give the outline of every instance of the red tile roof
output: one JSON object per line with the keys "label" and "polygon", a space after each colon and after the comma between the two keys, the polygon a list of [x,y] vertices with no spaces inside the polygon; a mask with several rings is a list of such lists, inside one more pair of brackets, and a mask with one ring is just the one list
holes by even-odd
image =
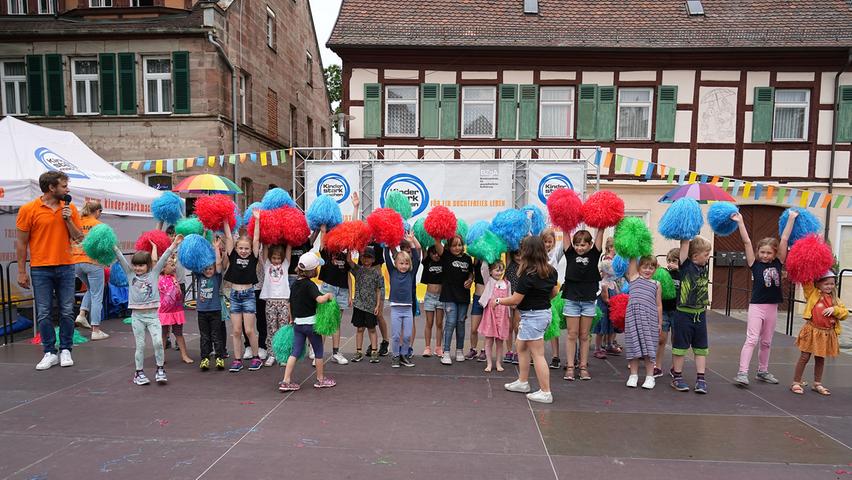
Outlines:
{"label": "red tile roof", "polygon": [[705,16],[689,16],[683,0],[539,0],[540,15],[523,14],[523,0],[343,0],[340,13],[328,43],[329,48],[377,47],[586,48],[717,48],[852,47],[852,0],[702,0]]}

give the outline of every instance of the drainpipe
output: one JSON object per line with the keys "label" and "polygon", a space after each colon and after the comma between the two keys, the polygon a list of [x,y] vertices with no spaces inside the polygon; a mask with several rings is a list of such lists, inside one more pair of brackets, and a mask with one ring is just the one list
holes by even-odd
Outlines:
{"label": "drainpipe", "polygon": [[[216,49],[219,55],[231,72],[232,76],[232,96],[231,100],[232,110],[232,154],[238,153],[238,104],[237,100],[238,74],[234,66],[228,58],[222,46],[215,39],[213,32],[208,32],[208,40]],[[235,161],[233,169],[234,180],[239,186],[238,169],[239,161]],[[235,199],[239,197],[236,195]]]}
{"label": "drainpipe", "polygon": [[[832,139],[829,170],[828,190],[828,194],[832,194],[834,181],[834,170],[837,144],[836,135],[839,115],[838,114],[839,98],[838,100],[839,81],[840,77],[852,64],[852,48],[848,52],[848,58],[843,68],[835,75],[834,86],[834,103],[833,118]],[[826,205],[826,217],[824,229],[824,238],[828,240],[830,227],[831,211],[831,205]]]}

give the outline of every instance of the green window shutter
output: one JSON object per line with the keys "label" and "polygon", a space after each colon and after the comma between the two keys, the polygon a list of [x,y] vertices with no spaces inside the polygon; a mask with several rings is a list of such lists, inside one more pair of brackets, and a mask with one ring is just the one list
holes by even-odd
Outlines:
{"label": "green window shutter", "polygon": [[581,84],[579,87],[578,101],[577,128],[577,138],[580,140],[595,140],[598,87],[596,84]]}
{"label": "green window shutter", "polygon": [[65,114],[64,94],[63,69],[62,56],[59,54],[45,54],[45,77],[47,89],[47,114],[50,116],[60,116]]}
{"label": "green window shutter", "polygon": [[757,143],[769,142],[772,138],[772,130],[774,107],[774,87],[755,87],[753,110],[752,142]]}
{"label": "green window shutter", "polygon": [[420,136],[427,138],[439,138],[439,95],[440,85],[435,83],[423,83],[420,89]]}
{"label": "green window shutter", "polygon": [[838,117],[836,135],[837,142],[852,142],[852,85],[839,86],[837,94],[837,113]]}
{"label": "green window shutter", "polygon": [[455,84],[443,84],[441,90],[441,112],[440,139],[457,139],[459,134],[459,85]]}
{"label": "green window shutter", "polygon": [[173,66],[172,70],[174,95],[173,96],[174,102],[173,113],[180,114],[187,114],[191,113],[190,79],[189,64],[189,52],[183,51],[178,51],[172,53],[172,58]]}
{"label": "green window shutter", "polygon": [[501,139],[516,140],[517,124],[517,119],[518,85],[512,84],[499,84],[498,132],[497,137]]}
{"label": "green window shutter", "polygon": [[118,73],[119,95],[119,113],[123,115],[133,115],[137,114],[136,83],[135,79],[136,59],[134,53],[118,53]]}
{"label": "green window shutter", "polygon": [[364,85],[364,138],[377,138],[381,136],[381,115],[382,99],[381,91],[382,85],[377,83],[369,83]]}
{"label": "green window shutter", "polygon": [[43,59],[42,55],[26,55],[27,77],[28,107],[28,115],[45,115],[44,85],[44,72]]}
{"label": "green window shutter", "polygon": [[109,53],[99,54],[99,76],[100,98],[101,113],[104,115],[116,115],[118,112],[117,99],[117,83],[116,58],[115,54]]}
{"label": "green window shutter", "polygon": [[616,88],[613,86],[600,86],[598,89],[598,99],[596,121],[596,140],[611,141],[615,139],[616,121]]}
{"label": "green window shutter", "polygon": [[537,137],[538,117],[538,85],[520,85],[519,96],[519,130],[518,139],[534,139]]}
{"label": "green window shutter", "polygon": [[674,141],[677,100],[677,86],[665,86],[663,85],[658,87],[657,98],[656,127],[656,142],[670,142]]}

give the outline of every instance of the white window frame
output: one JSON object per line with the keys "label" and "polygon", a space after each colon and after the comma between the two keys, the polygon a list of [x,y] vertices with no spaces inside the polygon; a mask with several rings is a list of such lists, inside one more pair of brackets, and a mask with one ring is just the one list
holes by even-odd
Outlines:
{"label": "white window frame", "polygon": [[53,0],[39,0],[38,5],[38,14],[54,14],[54,9]]}
{"label": "white window frame", "polygon": [[[385,136],[390,137],[417,137],[419,134],[419,86],[413,85],[389,85],[385,87],[385,105],[384,109],[385,127]],[[393,134],[388,133],[388,108],[390,104],[413,104],[415,108],[415,125],[414,132],[411,133]],[[391,88],[412,88],[415,92],[414,99],[390,99],[388,92]]]}
{"label": "white window frame", "polygon": [[101,8],[112,7],[113,5],[113,0],[89,0],[89,7],[92,8]]}
{"label": "white window frame", "polygon": [[[9,76],[5,75],[5,63],[24,63],[24,67],[26,72],[26,66],[25,59],[7,59],[0,62],[0,99],[2,102],[2,111],[3,115],[18,116],[27,116],[28,99],[21,95],[21,84],[27,85],[27,80],[26,73],[23,75],[13,75]],[[21,113],[10,114],[6,96],[6,83],[14,83],[17,97],[19,102],[16,110]]]}
{"label": "white window frame", "polygon": [[239,77],[238,89],[239,101],[239,106],[240,110],[239,115],[240,122],[245,125],[247,124],[247,98],[248,80],[247,76],[244,72],[240,72]]}
{"label": "white window frame", "polygon": [[7,11],[9,15],[27,15],[27,0],[7,0]]}
{"label": "white window frame", "polygon": [[[98,110],[93,112],[88,110],[91,105],[91,97],[92,93],[91,84],[92,81],[98,82],[98,89],[100,89],[99,78],[99,73],[93,74],[78,74],[76,71],[76,62],[81,61],[94,61],[98,63],[97,58],[87,58],[72,58],[71,63],[72,83],[71,83],[73,106],[73,115],[77,116],[96,115],[100,114],[100,110],[99,98],[95,99],[98,105]],[[77,81],[85,82],[86,85],[85,90],[89,101],[83,103],[87,111],[82,112],[78,111],[78,107],[80,100],[77,96]],[[98,65],[98,73],[99,71],[99,63]]]}
{"label": "white window frame", "polygon": [[[834,245],[840,246],[842,238],[842,227],[852,228],[852,216],[838,216],[836,223],[835,240]],[[843,259],[840,251],[836,251],[841,270],[844,264],[844,263],[852,265],[852,259]],[[843,276],[852,281],[852,274],[847,273]]]}
{"label": "white window frame", "polygon": [[[650,140],[653,123],[653,117],[654,89],[651,87],[618,87],[616,93],[617,106],[616,115],[616,140]],[[646,135],[642,137],[620,137],[620,111],[622,107],[647,107],[649,112],[648,119],[648,127]],[[621,102],[621,91],[645,90],[650,93],[648,102]]]}
{"label": "white window frame", "polygon": [[[541,86],[539,94],[540,101],[539,106],[539,138],[547,138],[570,139],[574,138],[574,111],[575,95],[576,89],[572,86]],[[542,112],[545,105],[567,105],[569,114],[568,129],[567,136],[549,135],[542,135],[544,121]],[[565,101],[561,100],[544,100],[543,90],[544,91],[550,89],[569,89],[569,100]]]}
{"label": "white window frame", "polygon": [[266,21],[266,43],[269,48],[276,49],[276,17],[275,13],[272,9],[267,6],[266,9],[267,16]]}
{"label": "white window frame", "polygon": [[[773,105],[772,130],[772,138],[773,142],[800,142],[807,141],[809,132],[808,128],[810,112],[810,106],[811,92],[809,89],[793,88],[784,88],[782,89],[776,88],[774,92]],[[791,108],[800,107],[804,109],[803,121],[802,138],[776,138],[776,119],[779,106],[777,99],[777,95],[779,91],[792,91],[805,92],[806,96],[805,102],[801,103],[788,102],[780,105],[783,108]]]}
{"label": "white window frame", "polygon": [[[166,56],[152,56],[143,58],[143,85],[145,114],[172,114],[173,104],[168,106],[162,105],[163,95],[163,80],[167,80],[172,81],[173,66],[171,58]],[[150,111],[148,99],[149,95],[148,86],[148,80],[156,80],[159,92],[158,99],[160,111]],[[148,73],[147,68],[148,62],[153,60],[168,60],[170,64],[170,73]],[[170,91],[169,97],[174,101],[173,96]]]}
{"label": "white window frame", "polygon": [[[496,117],[497,95],[497,88],[494,86],[462,86],[462,107],[460,121],[460,130],[461,138],[496,138]],[[491,113],[492,117],[492,127],[490,135],[473,135],[464,133],[464,116],[466,105],[486,105],[490,103],[492,107]],[[470,89],[483,89],[485,88],[491,89],[493,94],[493,99],[489,101],[485,100],[465,100],[466,92]]]}
{"label": "white window frame", "polygon": [[306,82],[309,86],[313,86],[313,57],[311,53],[306,51],[306,62],[307,78]]}

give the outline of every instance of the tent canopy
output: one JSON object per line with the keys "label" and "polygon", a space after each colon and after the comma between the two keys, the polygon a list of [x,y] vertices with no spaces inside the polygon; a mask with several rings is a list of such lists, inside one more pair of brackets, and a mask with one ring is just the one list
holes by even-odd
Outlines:
{"label": "tent canopy", "polygon": [[50,170],[62,171],[69,176],[70,193],[79,207],[87,198],[101,201],[104,213],[119,215],[140,216],[150,217],[150,205],[161,193],[115,168],[94,152],[73,133],[46,128],[8,116],[0,121],[0,145],[2,149],[2,174],[0,178],[0,205],[18,207],[41,195],[38,179],[41,174]]}

